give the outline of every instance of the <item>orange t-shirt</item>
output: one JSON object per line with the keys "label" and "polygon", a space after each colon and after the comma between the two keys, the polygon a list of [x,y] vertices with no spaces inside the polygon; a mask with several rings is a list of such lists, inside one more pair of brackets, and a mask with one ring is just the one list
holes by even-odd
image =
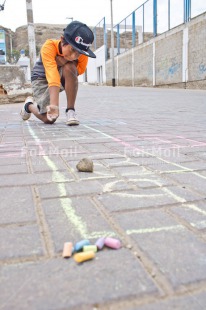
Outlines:
{"label": "orange t-shirt", "polygon": [[[61,83],[60,80],[60,76],[55,58],[57,55],[62,56],[64,55],[59,52],[59,46],[60,40],[47,39],[42,47],[41,52],[41,57],[43,65],[45,70],[46,78],[48,82],[48,86],[56,86],[60,87]],[[77,70],[79,75],[83,74],[85,72],[87,65],[88,61],[88,57],[84,55],[80,55],[78,59]]]}

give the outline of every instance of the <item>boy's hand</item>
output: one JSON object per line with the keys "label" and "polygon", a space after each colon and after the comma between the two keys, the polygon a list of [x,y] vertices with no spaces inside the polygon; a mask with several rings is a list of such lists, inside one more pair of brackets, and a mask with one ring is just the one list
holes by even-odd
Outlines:
{"label": "boy's hand", "polygon": [[61,67],[65,65],[68,61],[62,56],[57,55],[55,58],[57,65],[57,66]]}

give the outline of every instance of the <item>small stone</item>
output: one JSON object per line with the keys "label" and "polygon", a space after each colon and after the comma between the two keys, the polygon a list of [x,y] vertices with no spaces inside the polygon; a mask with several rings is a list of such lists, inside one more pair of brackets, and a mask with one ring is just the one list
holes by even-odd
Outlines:
{"label": "small stone", "polygon": [[79,170],[77,171],[86,172],[93,172],[93,161],[91,159],[87,158],[82,158],[84,159],[81,159],[77,165],[76,164],[76,168]]}
{"label": "small stone", "polygon": [[155,269],[152,269],[151,274],[154,279],[156,277],[156,273]]}

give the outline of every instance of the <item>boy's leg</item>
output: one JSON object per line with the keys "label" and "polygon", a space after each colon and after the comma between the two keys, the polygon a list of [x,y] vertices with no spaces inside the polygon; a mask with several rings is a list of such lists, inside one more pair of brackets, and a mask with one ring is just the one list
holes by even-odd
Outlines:
{"label": "boy's leg", "polygon": [[51,121],[47,119],[47,115],[46,113],[40,114],[38,109],[35,105],[34,107],[34,104],[30,104],[28,107],[29,112],[34,114],[38,119],[47,124],[52,124],[56,121],[55,120]]}
{"label": "boy's leg", "polygon": [[64,88],[66,93],[67,101],[67,109],[74,109],[75,105],[76,98],[78,89],[78,77],[77,79],[78,74],[75,62],[67,62],[62,68],[62,77]]}
{"label": "boy's leg", "polygon": [[[22,119],[26,120],[30,118],[30,113],[32,113],[40,120],[47,124],[52,124],[54,123],[56,119],[54,120],[48,120],[47,115],[47,106],[49,105],[50,99],[48,85],[46,79],[42,79],[38,80],[38,79],[32,82],[32,88],[34,96],[35,101],[38,103],[38,109],[33,103],[34,101],[32,97],[28,97],[25,102],[24,106],[21,111]],[[26,118],[24,118],[24,114],[26,109]]]}
{"label": "boy's leg", "polygon": [[67,125],[79,125],[79,121],[76,115],[75,110],[75,104],[78,88],[78,74],[75,62],[67,62],[62,68],[62,75],[61,80],[65,90],[67,99],[67,110],[66,108],[67,122],[66,120]]}

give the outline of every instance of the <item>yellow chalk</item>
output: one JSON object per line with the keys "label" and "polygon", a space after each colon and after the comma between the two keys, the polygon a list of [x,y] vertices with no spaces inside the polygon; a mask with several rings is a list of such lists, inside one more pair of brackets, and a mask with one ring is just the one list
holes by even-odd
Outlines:
{"label": "yellow chalk", "polygon": [[95,245],[85,245],[87,246],[83,246],[83,252],[94,251],[92,252],[97,252],[97,246]]}
{"label": "yellow chalk", "polygon": [[78,263],[80,263],[94,258],[95,257],[95,253],[92,251],[87,251],[89,252],[84,252],[78,253],[73,256],[75,261]]}

